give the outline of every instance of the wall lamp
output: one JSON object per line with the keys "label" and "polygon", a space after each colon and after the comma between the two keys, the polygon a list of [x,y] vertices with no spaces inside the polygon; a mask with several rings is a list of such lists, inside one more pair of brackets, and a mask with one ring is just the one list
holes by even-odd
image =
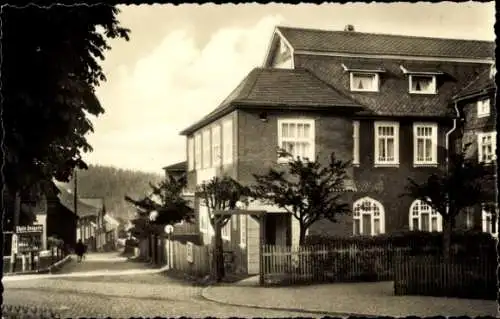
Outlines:
{"label": "wall lamp", "polygon": [[267,116],[268,116],[266,112],[261,112],[259,115],[259,119],[263,122],[267,122],[268,120]]}

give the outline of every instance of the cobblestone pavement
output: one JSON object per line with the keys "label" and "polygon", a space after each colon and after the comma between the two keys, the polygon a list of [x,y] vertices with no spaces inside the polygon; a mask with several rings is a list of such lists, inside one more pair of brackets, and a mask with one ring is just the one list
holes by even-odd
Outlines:
{"label": "cobblestone pavement", "polygon": [[314,317],[321,317],[321,314],[312,314],[284,311],[263,310],[244,307],[223,305],[206,300],[201,297],[201,288],[157,274],[122,276],[105,277],[75,278],[38,279],[21,281],[4,282],[4,303],[14,305],[26,305],[51,308],[59,312],[62,317],[107,317],[128,318],[134,316],[150,317],[159,316],[218,317],[287,317],[291,316]]}

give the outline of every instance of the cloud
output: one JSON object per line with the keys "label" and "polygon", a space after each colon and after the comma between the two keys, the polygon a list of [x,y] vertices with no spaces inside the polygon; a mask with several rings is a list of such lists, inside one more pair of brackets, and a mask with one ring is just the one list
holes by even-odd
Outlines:
{"label": "cloud", "polygon": [[86,157],[90,162],[151,171],[158,171],[164,166],[177,161],[185,160],[185,138],[178,135],[180,131],[213,110],[238,84],[251,69],[262,64],[273,29],[284,20],[281,15],[264,17],[249,27],[232,27],[222,28],[213,33],[205,47],[198,47],[193,34],[183,29],[173,30],[164,36],[160,44],[147,55],[129,65],[120,65],[108,74],[108,81],[98,89],[97,94],[107,113],[95,122],[95,133],[88,138],[95,150]]}

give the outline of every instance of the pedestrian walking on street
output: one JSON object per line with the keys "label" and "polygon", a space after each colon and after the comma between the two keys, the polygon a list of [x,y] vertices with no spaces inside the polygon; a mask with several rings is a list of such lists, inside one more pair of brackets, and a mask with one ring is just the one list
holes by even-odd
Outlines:
{"label": "pedestrian walking on street", "polygon": [[75,248],[75,252],[77,255],[77,261],[80,262],[82,261],[82,258],[85,252],[85,246],[80,238],[77,243]]}

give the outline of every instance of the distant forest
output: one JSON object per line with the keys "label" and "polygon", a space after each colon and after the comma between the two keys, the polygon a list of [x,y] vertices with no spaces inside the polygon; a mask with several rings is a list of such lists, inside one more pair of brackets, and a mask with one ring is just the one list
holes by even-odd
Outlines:
{"label": "distant forest", "polygon": [[[150,193],[151,189],[149,183],[157,184],[165,177],[161,174],[157,174],[118,168],[109,166],[93,165],[89,165],[88,170],[78,170],[77,175],[78,197],[104,197],[107,212],[112,216],[118,219],[127,220],[133,217],[135,210],[133,206],[124,200],[124,196],[128,195],[134,198],[139,198]],[[72,180],[67,184],[67,188],[73,191],[74,186]]]}

